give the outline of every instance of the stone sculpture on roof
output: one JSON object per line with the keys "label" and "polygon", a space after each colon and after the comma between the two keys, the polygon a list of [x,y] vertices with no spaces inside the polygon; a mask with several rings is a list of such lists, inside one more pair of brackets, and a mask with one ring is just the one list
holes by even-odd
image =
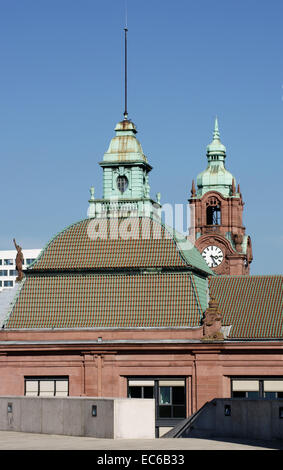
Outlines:
{"label": "stone sculpture on roof", "polygon": [[23,268],[24,259],[22,251],[22,249],[16,242],[15,237],[13,240],[15,247],[17,251],[16,260],[16,270],[18,271],[18,275],[16,279],[16,282],[18,282],[22,281],[23,277],[24,277],[22,268]]}

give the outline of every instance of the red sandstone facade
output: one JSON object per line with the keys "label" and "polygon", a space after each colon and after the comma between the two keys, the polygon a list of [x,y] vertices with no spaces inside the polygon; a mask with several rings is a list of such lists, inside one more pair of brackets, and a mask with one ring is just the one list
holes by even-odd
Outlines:
{"label": "red sandstone facade", "polygon": [[[245,228],[242,220],[244,203],[240,192],[238,197],[225,197],[217,191],[209,191],[200,198],[192,197],[189,201],[194,213],[194,236],[196,240],[195,245],[201,253],[207,246],[212,245],[219,247],[224,254],[224,259],[220,265],[211,269],[217,274],[240,275],[248,275],[250,271],[249,266],[252,260],[252,250],[250,237],[247,238],[246,247],[243,246],[245,234]],[[219,214],[218,224],[212,224],[209,218],[209,209],[218,208]],[[226,235],[230,234],[230,239]]]}
{"label": "red sandstone facade", "polygon": [[75,331],[7,332],[3,330],[0,334],[0,364],[1,370],[0,395],[25,395],[25,377],[36,376],[42,377],[63,376],[68,377],[70,396],[127,397],[128,378],[184,378],[186,387],[186,416],[189,416],[207,402],[216,397],[231,397],[231,378],[278,377],[283,376],[282,360],[283,348],[283,341],[255,341],[251,342],[225,341],[208,342],[203,339],[203,327],[193,329],[167,329],[146,331],[128,330]]}

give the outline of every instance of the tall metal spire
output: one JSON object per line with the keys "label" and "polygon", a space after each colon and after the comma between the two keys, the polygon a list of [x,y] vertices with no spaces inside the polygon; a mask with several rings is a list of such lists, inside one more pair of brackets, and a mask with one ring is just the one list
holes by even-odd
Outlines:
{"label": "tall metal spire", "polygon": [[128,119],[127,102],[127,31],[128,33],[127,23],[124,29],[125,33],[125,71],[125,101],[124,116],[124,120],[126,120]]}

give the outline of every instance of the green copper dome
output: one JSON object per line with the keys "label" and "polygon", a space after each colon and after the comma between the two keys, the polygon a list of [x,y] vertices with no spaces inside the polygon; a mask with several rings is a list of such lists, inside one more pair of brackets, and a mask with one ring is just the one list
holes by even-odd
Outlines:
{"label": "green copper dome", "polygon": [[216,191],[221,193],[225,197],[229,197],[237,194],[233,194],[233,189],[236,185],[235,177],[225,168],[226,148],[220,140],[220,136],[217,117],[216,117],[212,143],[207,146],[207,155],[208,165],[206,169],[197,176],[197,197],[201,197],[209,191]]}
{"label": "green copper dome", "polygon": [[115,128],[116,136],[112,138],[109,147],[107,151],[104,155],[103,161],[110,162],[137,162],[141,161],[147,163],[147,159],[143,152],[142,147],[140,143],[136,137],[137,130],[135,124],[128,120],[123,120],[117,124]]}
{"label": "green copper dome", "polygon": [[215,121],[215,124],[213,136],[213,140],[207,147],[207,155],[208,159],[213,159],[210,157],[214,156],[226,158],[226,147],[222,144],[220,140],[220,136],[218,124],[218,120],[216,117]]}

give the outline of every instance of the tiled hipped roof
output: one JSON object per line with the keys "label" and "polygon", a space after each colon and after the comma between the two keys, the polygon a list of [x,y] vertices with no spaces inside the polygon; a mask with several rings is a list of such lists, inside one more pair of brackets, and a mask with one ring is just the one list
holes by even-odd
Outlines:
{"label": "tiled hipped roof", "polygon": [[283,276],[279,275],[267,276],[224,276],[214,277],[209,279],[209,290],[212,297],[216,298],[219,304],[219,309],[223,315],[222,325],[232,325],[229,336],[231,338],[247,339],[252,338],[283,338]]}
{"label": "tiled hipped roof", "polygon": [[161,223],[148,217],[134,217],[127,219],[85,219],[68,227],[53,238],[28,270],[19,295],[5,324],[5,328],[104,328],[190,327],[199,326],[207,304],[207,276],[212,273],[195,247],[189,242],[182,240]]}
{"label": "tiled hipped roof", "polygon": [[203,313],[201,309],[192,273],[167,273],[165,274],[116,275],[63,275],[27,277],[20,295],[6,324],[5,328],[91,328],[124,327],[128,328],[141,327],[178,327],[199,326]]}

